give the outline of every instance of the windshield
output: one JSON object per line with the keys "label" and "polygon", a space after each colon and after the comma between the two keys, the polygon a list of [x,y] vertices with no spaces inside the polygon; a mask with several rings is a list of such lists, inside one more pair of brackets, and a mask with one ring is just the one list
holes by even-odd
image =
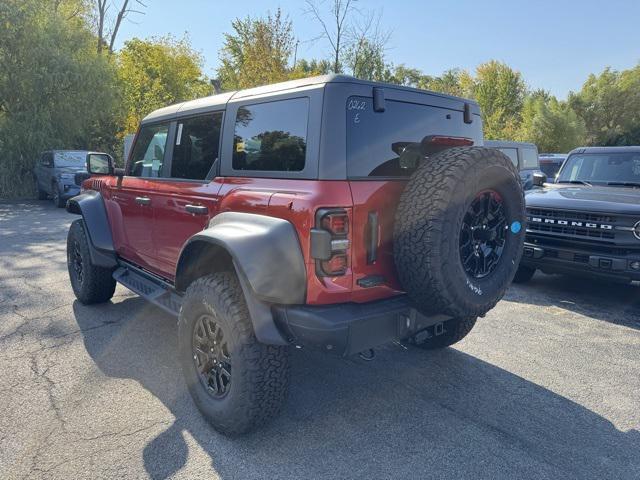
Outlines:
{"label": "windshield", "polygon": [[613,153],[591,154],[576,154],[572,155],[566,160],[557,180],[558,183],[577,183],[586,182],[590,184],[600,184],[605,185],[611,183],[640,183],[640,153]]}
{"label": "windshield", "polygon": [[87,152],[81,151],[67,151],[63,152],[56,152],[54,161],[56,167],[77,167],[82,168],[86,166],[86,162]]}

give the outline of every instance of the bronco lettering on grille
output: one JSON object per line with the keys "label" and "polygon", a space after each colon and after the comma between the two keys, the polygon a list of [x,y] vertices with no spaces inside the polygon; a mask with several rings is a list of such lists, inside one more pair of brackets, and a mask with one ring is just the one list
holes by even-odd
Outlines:
{"label": "bronco lettering on grille", "polygon": [[592,229],[609,230],[614,230],[612,225],[596,223],[588,222],[576,221],[562,220],[550,218],[532,217],[528,217],[527,220],[533,223],[541,223],[557,225],[561,226],[565,226],[580,227]]}

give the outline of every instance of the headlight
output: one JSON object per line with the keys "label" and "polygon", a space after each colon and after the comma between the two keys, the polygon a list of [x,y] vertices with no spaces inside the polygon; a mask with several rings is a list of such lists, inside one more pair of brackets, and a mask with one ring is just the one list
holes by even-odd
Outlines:
{"label": "headlight", "polygon": [[58,176],[59,179],[65,181],[69,181],[73,182],[74,180],[74,174],[64,173],[60,174]]}
{"label": "headlight", "polygon": [[639,221],[634,225],[633,229],[633,233],[636,238],[636,239],[640,240],[640,221]]}

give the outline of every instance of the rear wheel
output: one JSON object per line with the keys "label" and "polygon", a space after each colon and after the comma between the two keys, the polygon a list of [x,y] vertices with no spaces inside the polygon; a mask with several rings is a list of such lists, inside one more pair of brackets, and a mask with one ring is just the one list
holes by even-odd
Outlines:
{"label": "rear wheel", "polygon": [[288,347],[261,344],[256,339],[241,287],[235,275],[229,272],[221,272],[198,279],[190,285],[184,297],[179,318],[179,351],[182,368],[188,388],[198,408],[215,429],[224,434],[233,435],[245,433],[259,426],[277,414],[286,397],[289,377]]}
{"label": "rear wheel", "polygon": [[68,271],[74,294],[81,303],[86,305],[106,302],[112,298],[115,290],[116,283],[112,275],[114,270],[92,265],[87,236],[82,218],[72,222],[68,235],[67,244],[67,257]]}
{"label": "rear wheel", "polygon": [[397,209],[394,236],[394,255],[400,283],[422,313],[444,313],[457,318],[482,316],[501,299],[512,280],[521,257],[523,244],[524,198],[517,170],[506,156],[497,150],[478,147],[449,149],[423,161],[408,182]]}
{"label": "rear wheel", "polygon": [[520,265],[517,270],[513,280],[514,283],[525,283],[531,280],[535,273],[536,272],[535,268],[523,265]]}

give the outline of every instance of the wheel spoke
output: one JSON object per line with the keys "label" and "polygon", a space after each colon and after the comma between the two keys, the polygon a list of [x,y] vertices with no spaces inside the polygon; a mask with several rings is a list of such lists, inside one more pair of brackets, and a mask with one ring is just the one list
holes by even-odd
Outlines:
{"label": "wheel spoke", "polygon": [[214,398],[221,398],[227,394],[231,380],[231,357],[222,326],[217,322],[215,317],[210,315],[203,315],[197,320],[193,331],[192,340],[193,356],[200,379],[207,392]]}
{"label": "wheel spoke", "polygon": [[502,254],[506,240],[505,238],[507,221],[501,197],[496,192],[488,190],[479,193],[471,203],[463,218],[459,239],[459,247],[460,257],[463,268],[467,274],[474,278],[482,278],[494,271],[498,264]]}

